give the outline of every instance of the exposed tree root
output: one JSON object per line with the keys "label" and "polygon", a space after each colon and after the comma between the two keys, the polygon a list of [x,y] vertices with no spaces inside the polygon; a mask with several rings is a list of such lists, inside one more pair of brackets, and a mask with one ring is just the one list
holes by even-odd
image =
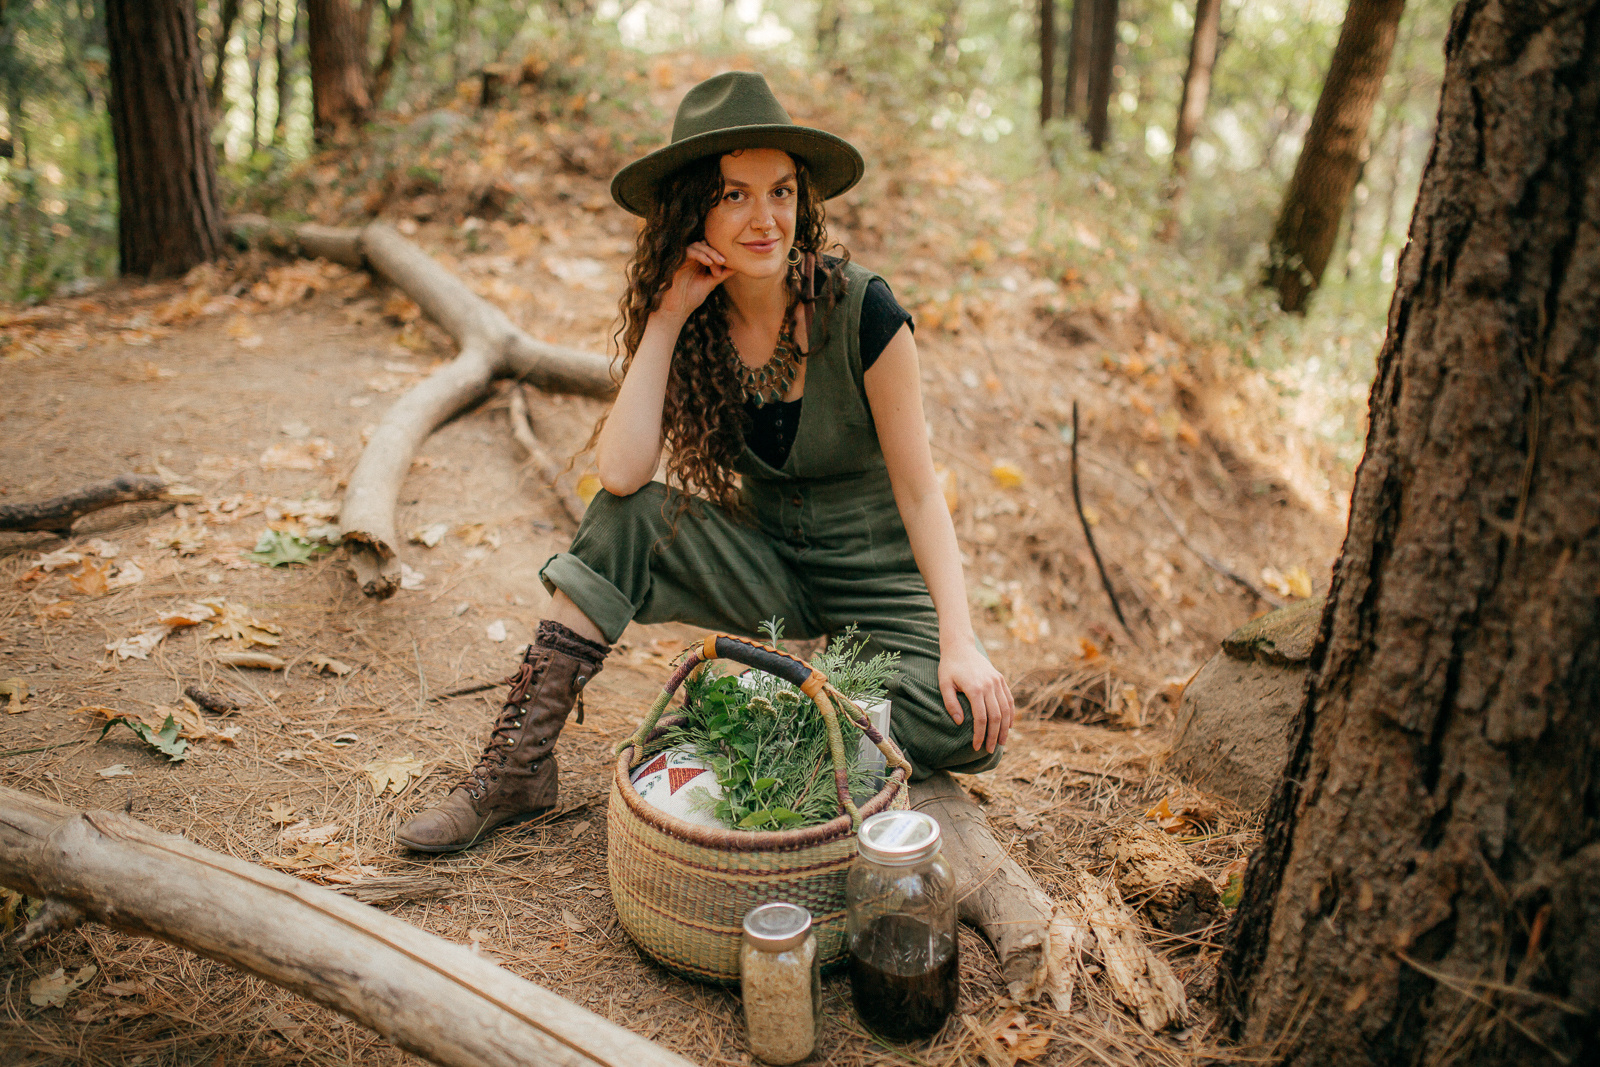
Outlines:
{"label": "exposed tree root", "polygon": [[605,397],[615,389],[606,360],[601,356],[538,341],[519,329],[501,312],[417,246],[381,222],[358,230],[306,225],[286,231],[255,215],[234,220],[230,231],[237,237],[292,254],[323,257],[350,266],[364,266],[400,288],[461,345],[459,355],[401,396],[378,423],[348,483],[339,520],[356,580],[367,595],[384,599],[399,590],[400,572],[394,517],[400,486],[418,447],[440,425],[479,399],[495,378],[517,378],[546,391]]}

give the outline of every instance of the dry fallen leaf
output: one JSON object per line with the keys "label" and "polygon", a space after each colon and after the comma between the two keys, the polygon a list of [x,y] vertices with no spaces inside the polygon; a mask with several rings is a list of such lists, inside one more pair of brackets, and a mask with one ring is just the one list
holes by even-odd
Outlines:
{"label": "dry fallen leaf", "polygon": [[117,544],[101,538],[92,538],[86,544],[86,549],[94,554],[106,559],[112,558],[119,554],[120,548]]}
{"label": "dry fallen leaf", "polygon": [[150,651],[170,633],[172,628],[165,625],[160,625],[123,639],[105,645],[105,650],[114,653],[119,661],[131,658],[148,659]]}
{"label": "dry fallen leaf", "polygon": [[79,571],[70,578],[74,590],[85,596],[99,596],[107,593],[109,565],[85,559]]}
{"label": "dry fallen leaf", "polygon": [[1013,1007],[1002,1014],[990,1028],[990,1033],[1001,1045],[1013,1062],[1035,1060],[1044,1053],[1054,1034],[1030,1022],[1021,1010]]}
{"label": "dry fallen leaf", "polygon": [[599,477],[593,473],[586,473],[577,481],[575,489],[577,495],[585,505],[589,504],[602,487]]}
{"label": "dry fallen leaf", "polygon": [[336,659],[322,655],[315,655],[308,658],[309,664],[320,672],[340,677],[353,673],[354,668]]}
{"label": "dry fallen leaf", "polygon": [[50,974],[29,983],[28,988],[29,999],[32,1004],[43,1007],[58,1007],[64,1005],[70,995],[91,980],[98,972],[98,968],[92,964],[81,968],[70,978],[66,977],[63,968],[58,968]]}
{"label": "dry fallen leaf", "polygon": [[145,573],[137,561],[130,559],[119,564],[114,574],[106,581],[107,590],[116,590],[136,584],[144,579]]}
{"label": "dry fallen leaf", "polygon": [[486,627],[486,635],[490,641],[498,642],[504,642],[507,638],[507,628],[504,620],[495,620]]}
{"label": "dry fallen leaf", "polygon": [[316,845],[327,844],[343,832],[343,826],[337,822],[314,827],[305,819],[279,832],[279,842],[289,845]]}
{"label": "dry fallen leaf", "polygon": [[405,590],[416,590],[421,588],[426,578],[425,574],[415,570],[402,562],[401,569],[401,588]]}
{"label": "dry fallen leaf", "polygon": [[267,806],[265,813],[270,821],[275,825],[288,825],[293,819],[296,812],[295,808],[282,802],[274,801]]}
{"label": "dry fallen leaf", "polygon": [[419,775],[423,768],[423,762],[411,755],[407,754],[399,757],[372,761],[361,767],[373,785],[376,793],[381,796],[387,791],[398,793],[406,787],[412,777]]}
{"label": "dry fallen leaf", "polygon": [[19,677],[12,677],[0,681],[0,697],[7,697],[7,704],[5,709],[8,714],[18,714],[25,710],[22,704],[29,694],[27,684]]}
{"label": "dry fallen leaf", "polygon": [[110,779],[120,777],[133,777],[133,770],[125,764],[116,764],[101,769],[96,772],[97,776],[104,779]]}
{"label": "dry fallen leaf", "polygon": [[1313,592],[1311,578],[1305,567],[1297,564],[1284,575],[1284,580],[1290,595],[1302,599],[1310,598]]}
{"label": "dry fallen leaf", "polygon": [[215,618],[218,613],[214,608],[199,603],[189,603],[158,619],[161,624],[175,629],[195,625]]}
{"label": "dry fallen leaf", "polygon": [[563,922],[568,928],[574,932],[584,932],[587,928],[587,924],[577,917],[570,910],[562,909],[561,916]]}
{"label": "dry fallen leaf", "polygon": [[412,530],[407,536],[411,542],[421,544],[428,548],[436,547],[444,538],[450,530],[450,524],[445,522],[437,522],[432,524]]}
{"label": "dry fallen leaf", "polygon": [[57,600],[43,606],[34,612],[36,621],[41,622],[45,620],[60,620],[72,617],[74,613],[73,605],[64,600]]}
{"label": "dry fallen leaf", "polygon": [[82,562],[83,554],[65,549],[61,549],[50,553],[43,554],[33,565],[33,569],[46,573],[65,568]]}
{"label": "dry fallen leaf", "polygon": [[1001,488],[1012,489],[1021,487],[1025,480],[1023,472],[1019,466],[1014,463],[1006,461],[995,462],[991,469],[991,476]]}
{"label": "dry fallen leaf", "polygon": [[1155,821],[1168,834],[1185,834],[1194,832],[1203,827],[1217,816],[1219,809],[1214,802],[1195,794],[1175,790],[1146,812],[1146,817]]}
{"label": "dry fallen leaf", "polygon": [[148,992],[149,988],[143,981],[106,982],[97,990],[100,994],[117,997],[126,997]]}
{"label": "dry fallen leaf", "polygon": [[201,606],[209,607],[217,613],[217,617],[211,621],[205,640],[227,639],[243,645],[258,645],[270,648],[281,644],[281,630],[278,626],[258,620],[241,607],[221,598],[208,598],[200,602]]}

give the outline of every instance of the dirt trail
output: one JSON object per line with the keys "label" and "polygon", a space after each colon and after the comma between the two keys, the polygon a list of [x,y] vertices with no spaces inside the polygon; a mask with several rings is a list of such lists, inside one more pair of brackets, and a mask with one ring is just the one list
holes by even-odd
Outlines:
{"label": "dirt trail", "polygon": [[[667,976],[641,960],[618,926],[604,886],[604,809],[611,743],[630,731],[691,629],[635,626],[589,691],[588,720],[562,735],[564,808],[543,823],[458,857],[422,862],[393,848],[395,823],[442,795],[479,750],[501,690],[445,699],[442,695],[508,675],[547,601],[535,572],[573,530],[555,499],[519,461],[500,392],[445,427],[424,446],[400,497],[400,531],[446,524],[437,547],[404,546],[420,584],[383,603],[363,600],[336,557],[271,569],[242,556],[306,501],[335,501],[368,427],[400,391],[452,352],[406,301],[340,272],[254,260],[180,284],[115,287],[1,320],[0,490],[8,502],[40,499],[125,470],[166,470],[200,491],[197,505],[123,507],[81,520],[71,539],[0,533],[0,678],[21,677],[30,691],[20,714],[0,715],[0,782],[83,807],[114,807],[218,850],[325,882],[428,871],[449,879],[448,895],[396,905],[398,916],[480,950],[583,1005],[705,1063],[746,1063],[736,998]],[[936,457],[950,472],[979,633],[1010,677],[1078,671],[1099,691],[1134,694],[1097,712],[1125,729],[1024,717],[1003,768],[972,783],[1003,837],[1049,889],[1069,864],[1094,864],[1087,835],[1108,817],[1141,810],[1174,786],[1155,764],[1176,688],[1226,632],[1263,608],[1189,556],[1139,483],[1159,482],[1193,536],[1255,580],[1263,565],[1304,560],[1322,590],[1340,531],[1336,513],[1314,510],[1227,425],[1226,382],[1199,382],[1171,342],[1137,323],[1042,316],[1022,286],[1014,299],[998,296],[981,329],[919,329]],[[28,953],[0,994],[0,1044],[15,1063],[387,1063],[410,1059],[357,1027],[271,987],[169,949],[90,927]],[[417,238],[539,336],[599,351],[613,313],[614,281],[631,245],[624,220],[589,207],[604,188],[598,176],[568,176],[527,196],[536,225],[425,226]],[[105,651],[183,604],[218,596],[280,632],[284,672],[222,668],[206,625],[175,631],[140,660]],[[136,716],[176,704],[186,684],[242,696],[235,739],[194,741],[189,760],[172,765],[118,726],[100,742],[101,707]],[[1070,508],[1062,424],[1075,397],[1084,409],[1085,488],[1115,580],[1142,638],[1137,649],[1117,633]],[[1126,1021],[1092,1007],[1071,1019],[1036,1010],[1033,1019],[1062,1033],[1090,1026],[1115,1062],[1186,1062],[1202,1033],[1128,1043]],[[95,537],[118,545],[112,564],[136,561],[143,580],[102,594],[77,588],[83,564],[37,575],[39,556],[65,547],[85,553]],[[601,408],[595,402],[551,396],[533,412],[537,432],[560,455],[577,450]],[[836,978],[824,1048],[832,1063],[899,1060],[860,1032]],[[988,1024],[1004,1005],[988,951],[965,933],[963,1011]],[[1215,874],[1252,841],[1245,822],[1224,818],[1189,848]],[[26,990],[36,977],[91,964],[100,976],[59,1008],[31,1005]],[[423,770],[398,792],[376,796],[364,766],[410,756]],[[969,1033],[957,1024],[913,1054],[933,1063],[976,1054]],[[1172,961],[1195,992],[1210,982],[1205,938]],[[321,846],[280,836],[300,822],[339,830]],[[1063,1039],[1042,1062],[1076,1063],[1090,1054]],[[871,266],[913,261],[905,247],[856,256]],[[343,677],[317,671],[319,655],[355,669]],[[1014,464],[1021,484],[1007,489],[997,463]]]}

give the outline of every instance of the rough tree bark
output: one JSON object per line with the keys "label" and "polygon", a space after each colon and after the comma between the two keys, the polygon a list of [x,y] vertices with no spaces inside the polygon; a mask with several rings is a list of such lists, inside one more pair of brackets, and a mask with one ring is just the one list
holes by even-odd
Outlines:
{"label": "rough tree bark", "polygon": [[222,216],[198,38],[194,0],[107,0],[105,7],[110,58],[110,108],[118,171],[120,265],[123,273],[159,277],[181,274],[198,264],[215,258],[222,250]]}
{"label": "rough tree bark", "polygon": [[125,933],[155,938],[231,965],[339,1011],[434,1063],[459,1067],[692,1067],[688,1061],[532,983],[520,979],[470,951],[334,892],[164,834],[118,812],[76,812],[40,797],[0,787],[0,882],[45,904],[23,935],[25,944],[92,919]]}
{"label": "rough tree bark", "polygon": [[344,131],[367,122],[377,105],[371,94],[368,46],[372,8],[369,3],[357,3],[352,0],[305,0],[308,18],[308,52],[312,86],[314,133],[318,142],[324,142]]}
{"label": "rough tree bark", "polygon": [[1117,40],[1118,0],[1095,0],[1095,7],[1089,53],[1086,124],[1092,149],[1103,152],[1109,133],[1109,101],[1112,93]]}
{"label": "rough tree bark", "polygon": [[222,0],[215,40],[215,63],[208,91],[208,102],[213,113],[220,113],[224,103],[224,91],[227,51],[240,6],[240,0]]}
{"label": "rough tree bark", "polygon": [[1180,195],[1186,175],[1192,143],[1205,113],[1217,52],[1222,0],[1197,0],[1195,22],[1188,65],[1175,126],[1173,156],[1173,195]]}
{"label": "rough tree bark", "polygon": [[1371,427],[1286,775],[1269,811],[1263,846],[1252,859],[1221,967],[1218,996],[1237,1036],[1272,1044],[1289,1065],[1600,1063],[1600,506],[1600,0],[1561,0],[1543,5],[1466,0],[1452,18],[1437,134],[1419,195],[1371,397]]}
{"label": "rough tree bark", "polygon": [[1351,0],[1307,136],[1285,195],[1270,243],[1265,285],[1278,291],[1281,305],[1285,311],[1303,312],[1322,277],[1337,238],[1342,215],[1357,180],[1363,160],[1370,121],[1392,53],[1405,0]]}
{"label": "rough tree bark", "polygon": [[1041,85],[1040,108],[1040,125],[1048,124],[1053,119],[1056,94],[1055,70],[1056,66],[1055,56],[1057,33],[1055,21],[1056,0],[1039,0],[1039,13],[1040,81]]}
{"label": "rough tree bark", "polygon": [[1085,119],[1088,113],[1090,56],[1092,51],[1094,16],[1098,0],[1074,0],[1068,33],[1063,109],[1063,117]]}

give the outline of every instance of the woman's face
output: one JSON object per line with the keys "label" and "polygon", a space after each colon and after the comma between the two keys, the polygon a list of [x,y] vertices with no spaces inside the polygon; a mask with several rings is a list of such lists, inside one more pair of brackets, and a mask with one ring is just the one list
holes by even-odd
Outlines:
{"label": "woman's face", "polygon": [[743,150],[722,156],[720,163],[724,189],[720,199],[705,219],[705,241],[726,258],[726,266],[737,273],[760,279],[780,275],[787,269],[787,256],[793,243],[798,199],[798,182],[794,160],[784,151],[765,148]]}

